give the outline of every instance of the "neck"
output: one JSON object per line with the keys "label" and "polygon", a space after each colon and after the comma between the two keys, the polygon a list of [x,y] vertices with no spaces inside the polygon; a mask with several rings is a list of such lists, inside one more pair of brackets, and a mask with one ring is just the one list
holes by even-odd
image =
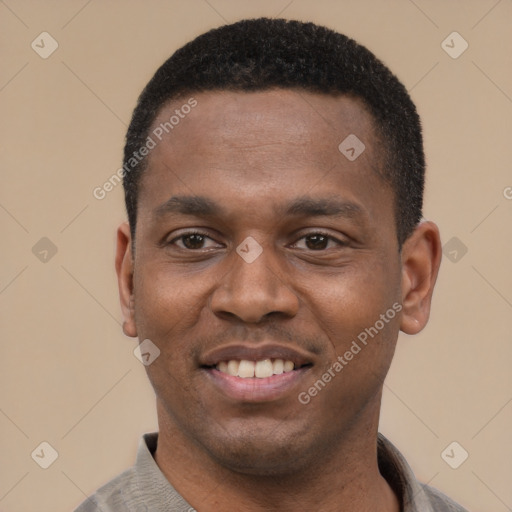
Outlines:
{"label": "neck", "polygon": [[216,512],[220,510],[231,512],[242,510],[246,512],[290,512],[298,510],[315,510],[325,512],[348,510],[355,512],[379,511],[384,512],[397,512],[401,509],[397,498],[379,471],[377,460],[377,438],[378,410],[367,424],[356,423],[328,453],[318,456],[305,467],[285,474],[266,476],[236,472],[216,462],[204,449],[182,432],[163,412],[163,408],[158,402],[159,436],[155,460],[160,469],[173,486],[194,508],[203,512]]}

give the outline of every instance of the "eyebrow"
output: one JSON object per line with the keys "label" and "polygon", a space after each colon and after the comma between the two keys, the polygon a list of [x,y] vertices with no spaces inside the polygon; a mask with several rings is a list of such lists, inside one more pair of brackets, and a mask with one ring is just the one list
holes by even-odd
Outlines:
{"label": "eyebrow", "polygon": [[221,216],[224,210],[220,205],[205,197],[201,196],[173,196],[164,203],[157,207],[155,211],[155,214],[158,218],[168,214],[178,214],[202,217],[213,216]]}
{"label": "eyebrow", "polygon": [[[276,209],[276,213],[280,216],[305,217],[318,217],[322,216],[331,217],[340,217],[349,218],[361,221],[367,216],[364,208],[355,202],[344,200],[340,198],[321,198],[317,199],[306,196],[302,196]],[[177,214],[201,217],[220,217],[226,214],[226,210],[220,205],[214,201],[203,196],[173,196],[155,209],[155,213],[156,217],[160,217],[170,214]]]}
{"label": "eyebrow", "polygon": [[326,198],[316,199],[306,196],[302,196],[292,201],[284,210],[284,214],[290,216],[321,216],[344,217],[353,218],[364,217],[365,211],[359,204],[349,201],[343,200],[339,198]]}

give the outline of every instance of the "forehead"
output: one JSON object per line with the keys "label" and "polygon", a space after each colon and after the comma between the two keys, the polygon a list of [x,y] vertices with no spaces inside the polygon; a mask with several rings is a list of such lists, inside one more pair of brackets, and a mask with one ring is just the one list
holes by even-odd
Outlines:
{"label": "forehead", "polygon": [[[382,181],[379,175],[379,154],[372,117],[361,100],[346,96],[334,96],[291,90],[270,90],[250,93],[221,91],[192,94],[171,102],[162,108],[152,126],[149,134],[157,143],[148,156],[148,166],[142,177],[139,198],[140,211],[145,207],[154,208],[163,203],[172,195],[207,195],[238,206],[259,201],[270,208],[280,201],[289,201],[298,196],[330,195],[342,192],[349,199],[357,199],[377,211],[375,197],[382,194]],[[345,140],[362,142],[364,150],[357,158],[352,160],[338,148]],[[192,98],[196,105],[192,108],[184,108]]]}
{"label": "forehead", "polygon": [[[151,128],[153,134],[156,130],[158,146],[149,156],[149,161],[171,150],[175,158],[186,155],[187,160],[204,157],[221,159],[229,156],[216,150],[220,147],[228,147],[234,152],[256,153],[260,151],[277,156],[281,146],[295,146],[296,150],[288,157],[292,158],[301,152],[310,159],[325,160],[330,155],[334,160],[339,157],[338,146],[350,133],[366,140],[366,146],[372,154],[375,136],[372,118],[362,100],[344,95],[337,96],[284,89],[276,89],[268,91],[244,92],[214,91],[193,95],[197,105],[193,109],[183,108],[190,98],[172,101],[161,109]],[[175,125],[169,126],[170,117]],[[181,113],[180,118],[175,115]]]}

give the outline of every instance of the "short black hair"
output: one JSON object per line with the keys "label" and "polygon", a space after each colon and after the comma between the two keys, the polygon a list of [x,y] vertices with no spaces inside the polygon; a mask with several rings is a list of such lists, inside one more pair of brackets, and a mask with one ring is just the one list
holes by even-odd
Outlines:
{"label": "short black hair", "polygon": [[282,19],[259,18],[243,20],[211,30],[199,36],[175,52],[156,72],[140,95],[127,132],[123,165],[125,200],[132,236],[134,240],[137,214],[137,199],[141,175],[146,165],[147,158],[134,159],[134,155],[145,145],[152,125],[164,105],[187,94],[216,90],[246,92],[281,88],[328,94],[346,94],[361,99],[372,115],[382,151],[381,172],[394,191],[397,238],[400,247],[421,220],[424,184],[425,164],[420,120],[415,107],[406,89],[394,74],[370,51],[352,39],[328,28],[311,23]]}

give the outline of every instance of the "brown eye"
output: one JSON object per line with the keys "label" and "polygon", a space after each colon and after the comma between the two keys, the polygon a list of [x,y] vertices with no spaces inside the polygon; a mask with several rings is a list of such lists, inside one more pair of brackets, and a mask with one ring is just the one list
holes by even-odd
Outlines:
{"label": "brown eye", "polygon": [[193,250],[194,249],[202,249],[205,241],[205,236],[200,234],[191,234],[180,237],[185,248]]}
{"label": "brown eye", "polygon": [[327,248],[328,243],[329,241],[329,237],[319,234],[314,234],[305,236],[305,243],[307,248],[311,250],[321,250]]}
{"label": "brown eye", "polygon": [[302,250],[319,251],[323,251],[336,248],[341,248],[346,246],[349,244],[342,239],[336,238],[326,233],[320,232],[312,232],[304,235],[293,244],[294,247]]}
{"label": "brown eye", "polygon": [[215,249],[215,248],[219,248],[223,245],[217,242],[205,233],[193,231],[183,233],[166,243],[171,246],[176,246],[183,250],[195,251]]}

